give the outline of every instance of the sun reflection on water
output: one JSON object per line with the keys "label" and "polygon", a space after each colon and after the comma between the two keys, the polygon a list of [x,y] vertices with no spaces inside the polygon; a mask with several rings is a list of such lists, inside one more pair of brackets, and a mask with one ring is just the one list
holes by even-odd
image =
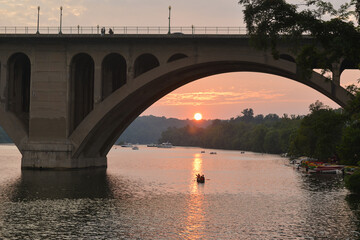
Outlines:
{"label": "sun reflection on water", "polygon": [[202,165],[203,161],[201,154],[195,154],[193,161],[193,169],[191,173],[190,192],[189,198],[187,204],[187,214],[184,231],[181,234],[181,236],[187,239],[198,239],[204,237],[205,227],[205,215],[204,206],[205,198],[203,193],[204,185],[197,183],[196,178],[195,179],[196,174],[203,174],[202,169],[203,169]]}

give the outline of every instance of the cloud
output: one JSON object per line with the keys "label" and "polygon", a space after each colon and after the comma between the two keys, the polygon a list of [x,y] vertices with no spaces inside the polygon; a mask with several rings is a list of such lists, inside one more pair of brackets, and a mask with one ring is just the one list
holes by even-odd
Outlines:
{"label": "cloud", "polygon": [[87,10],[85,0],[72,1],[68,0],[59,1],[45,0],[31,1],[33,0],[0,0],[1,9],[0,12],[0,21],[7,25],[20,26],[35,26],[37,18],[37,9],[40,5],[40,25],[53,25],[58,23],[59,21],[60,6],[63,6],[63,13],[64,17],[68,17],[67,19],[71,21],[85,14]]}
{"label": "cloud", "polygon": [[263,102],[271,100],[280,100],[285,94],[278,93],[268,90],[251,91],[247,90],[242,92],[220,91],[207,91],[203,92],[183,93],[173,93],[169,94],[159,101],[158,104],[164,106],[184,106],[188,105],[195,106],[208,105],[206,106],[215,105],[223,105],[240,103],[257,101]]}

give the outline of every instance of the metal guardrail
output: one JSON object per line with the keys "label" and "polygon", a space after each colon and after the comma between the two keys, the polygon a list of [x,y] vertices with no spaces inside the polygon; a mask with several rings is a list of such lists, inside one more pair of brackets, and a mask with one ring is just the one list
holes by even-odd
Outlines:
{"label": "metal guardrail", "polygon": [[[61,30],[62,34],[101,34],[101,28],[105,27],[107,35],[110,28],[114,31],[114,34],[168,34],[169,28],[167,27],[150,27],[142,26],[144,27],[126,26],[121,27],[117,26],[70,26],[66,27],[62,27]],[[245,27],[200,27],[191,26],[187,27],[171,27],[171,34],[217,34],[230,35],[237,34],[246,34],[247,32]],[[0,34],[37,34],[37,27],[27,26],[0,26]],[[59,34],[60,30],[60,27],[48,26],[50,27],[39,27],[39,34]]]}

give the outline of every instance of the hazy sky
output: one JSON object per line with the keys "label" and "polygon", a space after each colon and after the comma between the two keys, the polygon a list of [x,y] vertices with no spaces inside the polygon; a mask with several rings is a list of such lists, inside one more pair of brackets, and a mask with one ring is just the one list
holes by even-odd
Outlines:
{"label": "hazy sky", "polygon": [[[70,26],[154,26],[168,26],[168,6],[171,5],[171,26],[245,26],[242,19],[242,9],[237,0],[123,0],[79,0],[75,1],[65,0],[61,1],[45,0],[34,1],[30,0],[0,0],[0,26],[36,26],[37,6],[41,6],[40,15],[40,26],[59,26],[59,7],[63,5],[63,26]],[[192,118],[195,112],[201,112],[206,119],[220,118],[224,119],[240,115],[242,110],[246,108],[253,108],[256,114],[262,114],[275,113],[280,115],[284,113],[293,114],[307,114],[309,105],[317,100],[321,101],[335,109],[338,105],[314,90],[299,83],[281,77],[257,73],[229,73],[201,79],[187,85],[175,91],[159,101],[142,114],[182,118]],[[360,70],[348,70],[343,73],[341,82],[343,86],[356,82],[360,77]],[[336,5],[346,1],[331,1]]]}

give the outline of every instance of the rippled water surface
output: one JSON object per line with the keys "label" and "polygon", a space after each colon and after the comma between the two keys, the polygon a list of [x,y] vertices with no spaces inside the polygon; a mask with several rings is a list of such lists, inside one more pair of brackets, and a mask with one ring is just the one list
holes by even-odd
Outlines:
{"label": "rippled water surface", "polygon": [[[308,175],[298,172],[291,167],[285,165],[286,160],[274,155],[265,155],[250,153],[241,154],[237,151],[227,151],[217,150],[217,155],[210,155],[208,150],[202,154],[200,148],[184,148],[162,149],[140,146],[138,152],[128,148],[114,147],[108,155],[108,169],[72,171],[20,171],[20,154],[13,145],[2,145],[0,149],[0,239],[360,239],[359,210],[360,199],[352,195],[344,188],[342,176],[330,175]],[[205,184],[198,184],[194,179],[196,173],[204,173],[206,178]]]}

